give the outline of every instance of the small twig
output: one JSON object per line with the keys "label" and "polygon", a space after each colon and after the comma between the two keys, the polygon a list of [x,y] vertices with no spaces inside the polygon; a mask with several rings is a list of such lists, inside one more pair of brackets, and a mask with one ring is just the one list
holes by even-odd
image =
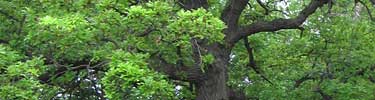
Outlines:
{"label": "small twig", "polygon": [[107,38],[103,38],[102,41],[109,42],[113,43],[116,49],[119,49],[120,48],[119,44],[115,41],[111,39]]}
{"label": "small twig", "polygon": [[187,8],[187,6],[182,3],[181,0],[178,0],[178,4],[183,8]]}
{"label": "small twig", "polygon": [[21,34],[23,29],[23,27],[25,23],[26,19],[26,15],[23,15],[22,20],[20,23],[20,26],[17,32],[19,34]]}
{"label": "small twig", "polygon": [[133,6],[138,4],[141,3],[142,0],[135,0],[135,2],[130,3],[129,7],[130,6]]}
{"label": "small twig", "polygon": [[267,5],[263,4],[261,0],[256,0],[259,5],[265,10],[265,15],[268,15],[270,10],[268,9],[269,7]]}
{"label": "small twig", "polygon": [[299,79],[295,81],[294,88],[298,88],[302,83],[308,80],[315,79],[309,75],[311,74],[306,74],[306,75]]}
{"label": "small twig", "polygon": [[302,27],[298,27],[297,29],[300,30],[300,38],[302,38],[304,30],[306,30]]}
{"label": "small twig", "polygon": [[142,37],[146,36],[152,32],[156,30],[156,29],[153,28],[153,27],[149,27],[141,34],[140,34],[136,36]]}
{"label": "small twig", "polygon": [[128,13],[123,12],[117,8],[115,7],[110,6],[112,7],[109,8],[115,9],[113,10],[123,16],[128,16]]}
{"label": "small twig", "polygon": [[249,2],[246,4],[250,7],[248,8],[253,8],[250,2]]}
{"label": "small twig", "polygon": [[193,39],[194,41],[195,46],[196,45],[199,57],[199,65],[203,64],[202,63],[202,58],[201,60],[202,56],[200,51],[200,47],[196,40],[197,39]]}
{"label": "small twig", "polygon": [[275,12],[273,11],[279,12],[286,16],[288,16],[288,13],[285,12],[281,10],[275,9],[271,10],[268,11],[270,12]]}
{"label": "small twig", "polygon": [[324,100],[332,100],[332,97],[329,95],[324,93],[320,87],[320,85],[317,87],[316,88],[315,92],[319,93],[322,97],[323,99]]}

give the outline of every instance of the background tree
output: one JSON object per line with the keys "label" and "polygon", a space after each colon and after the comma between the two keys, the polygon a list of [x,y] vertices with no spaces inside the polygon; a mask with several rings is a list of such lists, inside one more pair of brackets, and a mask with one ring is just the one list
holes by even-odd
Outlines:
{"label": "background tree", "polygon": [[374,76],[375,62],[374,24],[372,15],[374,2],[370,0],[211,0],[72,0],[1,0],[0,5],[0,72],[0,99],[107,99],[114,100],[131,99],[169,99],[228,100],[267,99],[362,99],[369,100],[374,99],[375,81]]}

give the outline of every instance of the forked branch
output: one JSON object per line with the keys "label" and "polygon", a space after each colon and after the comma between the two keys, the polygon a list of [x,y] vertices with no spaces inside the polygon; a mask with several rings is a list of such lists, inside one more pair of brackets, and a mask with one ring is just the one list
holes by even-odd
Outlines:
{"label": "forked branch", "polygon": [[239,28],[235,33],[227,35],[226,41],[227,41],[232,44],[236,43],[237,42],[241,39],[253,34],[260,32],[270,32],[277,31],[283,29],[298,29],[303,22],[320,7],[321,7],[329,2],[329,0],[312,0],[309,4],[309,5],[304,8],[299,14],[297,17],[288,19],[277,19],[270,21],[262,21],[256,22],[252,24],[245,26]]}

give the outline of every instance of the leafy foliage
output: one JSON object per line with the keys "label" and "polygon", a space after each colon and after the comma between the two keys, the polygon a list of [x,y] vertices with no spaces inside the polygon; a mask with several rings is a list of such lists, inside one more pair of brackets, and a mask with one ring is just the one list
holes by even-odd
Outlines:
{"label": "leafy foliage", "polygon": [[[224,74],[229,76],[226,84],[232,89],[243,91],[247,97],[258,99],[297,99],[323,99],[326,94],[333,99],[344,100],[350,99],[373,100],[375,96],[375,63],[375,32],[374,22],[368,19],[375,8],[370,6],[372,2],[365,0],[354,5],[352,1],[336,0],[333,7],[323,6],[316,11],[302,24],[300,30],[287,30],[259,32],[241,38],[247,37],[252,50],[246,47],[246,43],[238,42],[228,45],[228,36],[232,34],[247,34],[234,30],[228,30],[228,26],[223,13],[233,0],[208,0],[207,8],[185,9],[193,5],[183,5],[187,0],[40,0],[0,0],[0,96],[0,100],[47,99],[101,99],[120,100],[124,99],[135,100],[183,100],[196,98],[200,81],[194,78],[206,78],[210,72],[218,73],[221,69],[229,72]],[[301,10],[313,0],[250,0],[242,12],[229,12],[229,18],[235,18],[234,14],[239,14],[238,25],[239,31],[255,23],[294,18],[299,15]],[[230,63],[219,70],[215,69],[220,62]],[[250,31],[269,26],[260,24]],[[253,52],[254,62],[250,62],[249,51]],[[268,9],[261,5],[259,1],[264,2]],[[255,63],[257,69],[251,67],[251,63]],[[236,5],[228,10],[238,9]],[[199,71],[189,73],[189,71],[199,69]],[[198,73],[204,76],[195,75]]]}
{"label": "leafy foliage", "polygon": [[112,58],[112,61],[110,65],[110,69],[106,73],[105,77],[103,77],[102,81],[106,95],[109,99],[113,99],[117,100],[122,99],[152,99],[150,98],[157,99],[178,99],[174,95],[173,85],[168,82],[165,78],[165,76],[155,72],[147,68],[147,65],[144,60],[148,56],[141,54],[135,54],[123,53],[123,51],[117,51]]}

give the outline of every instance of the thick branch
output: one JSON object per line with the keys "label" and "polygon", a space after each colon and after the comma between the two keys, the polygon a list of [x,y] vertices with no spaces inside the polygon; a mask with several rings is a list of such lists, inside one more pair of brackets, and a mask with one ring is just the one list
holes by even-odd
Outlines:
{"label": "thick branch", "polygon": [[226,24],[228,28],[227,28],[225,33],[227,34],[232,32],[236,30],[238,25],[238,21],[242,12],[245,8],[249,1],[250,0],[228,0],[227,6],[223,11],[222,15],[221,16],[221,20]]}
{"label": "thick branch", "polygon": [[271,32],[283,29],[298,29],[303,22],[312,14],[316,11],[316,9],[323,6],[323,5],[328,3],[328,0],[312,0],[309,5],[302,10],[296,18],[286,19],[276,19],[272,21],[268,21],[266,22],[262,21],[256,22],[252,24],[242,27],[234,34],[230,34],[228,35],[227,40],[228,41],[231,43],[235,43],[241,39],[247,36],[260,32]]}

